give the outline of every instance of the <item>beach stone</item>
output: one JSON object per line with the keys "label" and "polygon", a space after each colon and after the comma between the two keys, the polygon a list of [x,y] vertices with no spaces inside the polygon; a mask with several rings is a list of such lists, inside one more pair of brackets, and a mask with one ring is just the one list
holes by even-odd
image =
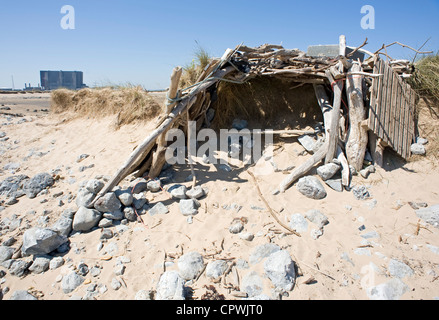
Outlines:
{"label": "beach stone", "polygon": [[370,196],[370,194],[366,186],[362,185],[358,186],[357,186],[352,189],[352,192],[354,196],[357,200],[365,200],[369,198]]}
{"label": "beach stone", "polygon": [[121,208],[121,204],[114,192],[109,192],[102,197],[97,200],[94,205],[95,209],[103,213],[108,212],[113,212],[118,210]]}
{"label": "beach stone", "polygon": [[321,166],[318,168],[317,169],[317,174],[325,181],[331,178],[339,171],[341,167],[337,164],[333,163],[328,163],[328,164]]}
{"label": "beach stone", "polygon": [[416,139],[416,143],[419,144],[424,145],[428,144],[429,141],[426,139],[421,137],[417,137]]}
{"label": "beach stone", "polygon": [[226,261],[222,260],[215,260],[210,262],[209,262],[206,267],[206,276],[210,278],[216,279],[220,277],[227,270],[228,266]]}
{"label": "beach stone", "polygon": [[439,228],[439,204],[428,207],[420,209],[415,211],[417,216],[421,219],[437,228]]}
{"label": "beach stone", "polygon": [[307,231],[308,229],[308,223],[305,218],[302,214],[296,213],[298,214],[295,214],[291,215],[289,225],[289,227],[299,233],[303,233]]}
{"label": "beach stone", "polygon": [[150,290],[139,290],[136,294],[134,300],[152,300],[153,292]]}
{"label": "beach stone", "polygon": [[314,153],[317,141],[311,136],[309,135],[301,135],[303,136],[299,136],[298,141],[305,149],[307,151],[311,153]]}
{"label": "beach stone", "polygon": [[151,216],[153,216],[157,214],[165,214],[169,213],[169,211],[167,207],[161,202],[158,202],[148,211]]}
{"label": "beach stone", "polygon": [[103,217],[108,219],[115,220],[122,220],[124,218],[124,214],[119,208],[119,210],[112,212],[108,212],[103,214]]}
{"label": "beach stone", "polygon": [[254,238],[254,234],[249,232],[244,232],[246,233],[240,233],[239,235],[240,239],[242,239],[248,241],[252,241]]}
{"label": "beach stone", "polygon": [[367,289],[367,294],[370,300],[399,300],[403,294],[409,291],[409,287],[401,280],[397,278],[390,279],[390,281]]}
{"label": "beach stone", "polygon": [[94,199],[95,199],[96,195],[85,188],[80,188],[77,195],[76,200],[76,205],[79,207],[84,207],[89,208]]}
{"label": "beach stone", "polygon": [[15,249],[3,245],[1,246],[0,247],[0,263],[1,263],[7,260],[11,259],[15,251]]}
{"label": "beach stone", "polygon": [[178,266],[181,277],[186,280],[190,280],[194,279],[199,275],[203,268],[204,264],[203,257],[197,252],[190,252],[185,254],[178,259]]}
{"label": "beach stone", "polygon": [[70,274],[64,276],[61,283],[61,287],[64,293],[67,294],[72,292],[84,282],[84,278],[75,272],[68,273]]}
{"label": "beach stone", "polygon": [[76,162],[79,163],[83,161],[84,160],[90,156],[87,154],[82,154],[77,157]]}
{"label": "beach stone", "polygon": [[147,183],[147,189],[152,192],[157,192],[161,191],[161,184],[160,180],[152,180]]}
{"label": "beach stone", "polygon": [[54,270],[62,266],[65,262],[64,258],[62,257],[55,257],[51,259],[49,263],[49,268],[50,270]]}
{"label": "beach stone", "polygon": [[168,189],[168,191],[172,196],[173,198],[178,199],[185,199],[187,198],[186,194],[187,190],[186,186],[182,185],[174,185]]}
{"label": "beach stone", "polygon": [[100,228],[107,228],[113,226],[113,221],[110,219],[107,218],[103,218],[99,221],[98,226]]}
{"label": "beach stone", "polygon": [[88,209],[84,207],[80,207],[76,213],[74,217],[72,226],[73,230],[78,231],[86,232],[97,226],[99,222],[102,217],[102,213],[96,210],[92,209]]}
{"label": "beach stone", "polygon": [[50,260],[51,260],[50,257],[46,256],[37,256],[33,261],[28,270],[36,274],[40,274],[48,270],[49,270]]}
{"label": "beach stone", "polygon": [[244,228],[244,225],[240,222],[235,222],[237,223],[233,223],[229,228],[229,232],[233,234],[237,234],[241,232]]}
{"label": "beach stone", "polygon": [[267,259],[264,264],[264,270],[266,274],[276,288],[285,291],[291,291],[293,288],[295,280],[295,274],[294,263],[291,258],[289,253],[285,250],[281,250],[271,254]]}
{"label": "beach stone", "polygon": [[371,173],[375,173],[376,171],[375,166],[371,165],[364,169],[359,171],[360,175],[365,179],[369,178],[368,177]]}
{"label": "beach stone", "polygon": [[406,277],[413,276],[414,272],[408,265],[400,261],[393,259],[389,260],[388,271],[389,273],[392,277],[402,279]]}
{"label": "beach stone", "polygon": [[313,210],[309,210],[305,215],[306,219],[313,223],[320,229],[322,228],[329,223],[328,218],[322,213],[318,210],[317,210],[311,209]]}
{"label": "beach stone", "polygon": [[313,176],[307,176],[300,179],[297,184],[297,188],[299,192],[300,192],[307,197],[313,199],[319,200],[325,198],[327,194],[326,191],[323,186],[320,182],[319,179]]}
{"label": "beach stone", "polygon": [[412,154],[415,155],[425,155],[426,153],[426,149],[424,145],[419,143],[414,143],[416,144],[412,144],[410,149]]}
{"label": "beach stone", "polygon": [[10,173],[13,173],[18,169],[20,168],[20,163],[15,163],[11,162],[13,163],[6,163],[8,164],[4,165],[3,170],[10,171],[12,172]]}
{"label": "beach stone", "polygon": [[343,192],[343,188],[342,179],[338,178],[332,178],[325,181],[326,185],[327,185],[332,189],[338,192]]}
{"label": "beach stone", "polygon": [[252,297],[257,296],[261,294],[263,290],[263,283],[262,279],[258,274],[256,271],[251,271],[243,277],[241,285],[241,291],[247,293],[248,297]]}
{"label": "beach stone", "polygon": [[18,198],[24,195],[25,195],[25,193],[21,188],[22,184],[27,181],[29,177],[25,175],[15,175],[10,177],[9,177],[4,180],[0,183],[0,195],[5,196],[11,198]]}
{"label": "beach stone", "polygon": [[249,258],[249,262],[252,264],[256,264],[258,263],[273,253],[279,251],[280,247],[277,245],[273,243],[269,243],[261,245],[260,245],[255,248],[252,252]]}
{"label": "beach stone", "polygon": [[85,187],[85,189],[94,194],[98,194],[104,186],[104,183],[101,181],[97,179],[92,179],[88,181]]}
{"label": "beach stone", "polygon": [[139,210],[147,203],[147,200],[143,192],[138,194],[134,194],[133,197],[133,204],[132,202],[133,207]]}
{"label": "beach stone", "polygon": [[129,187],[129,191],[134,194],[137,194],[143,192],[147,190],[147,186],[148,182],[143,178],[138,178],[136,179],[130,183]]}
{"label": "beach stone", "polygon": [[133,202],[133,197],[132,193],[128,190],[121,190],[119,189],[114,192],[118,198],[121,203],[125,206],[131,206]]}
{"label": "beach stone", "polygon": [[35,198],[40,192],[48,187],[50,187],[54,184],[54,180],[52,176],[48,173],[39,173],[29,180],[25,181],[22,188],[23,190],[29,198]]}
{"label": "beach stone", "polygon": [[200,186],[195,186],[195,187],[187,191],[186,194],[187,197],[193,199],[198,199],[204,196],[205,194],[204,189]]}
{"label": "beach stone", "polygon": [[13,293],[9,300],[16,300],[20,301],[31,300],[39,300],[25,290],[18,290],[14,292]]}
{"label": "beach stone", "polygon": [[59,235],[58,233],[53,230],[46,228],[39,228],[38,227],[29,229],[24,233],[23,238],[23,244],[21,249],[23,256],[34,255],[42,255],[47,254],[55,250],[60,246],[68,241],[67,237]]}
{"label": "beach stone", "polygon": [[156,288],[156,300],[185,300],[184,280],[177,271],[173,270],[174,271],[167,271],[162,274]]}
{"label": "beach stone", "polygon": [[64,216],[61,216],[51,227],[52,230],[63,236],[64,236],[68,237],[70,233],[72,230],[73,219],[72,218],[68,218]]}
{"label": "beach stone", "polygon": [[181,199],[179,203],[180,212],[185,216],[190,216],[198,214],[198,211],[196,202],[192,199]]}
{"label": "beach stone", "polygon": [[31,264],[31,262],[26,261],[22,260],[18,260],[12,259],[14,260],[8,260],[12,262],[11,263],[8,268],[10,274],[15,276],[20,277],[24,276],[26,272]]}
{"label": "beach stone", "polygon": [[116,291],[120,289],[122,286],[121,282],[116,278],[113,278],[111,282],[111,285],[112,289]]}
{"label": "beach stone", "polygon": [[125,207],[123,211],[124,217],[129,220],[129,221],[134,222],[137,220],[137,216],[134,208],[132,207]]}

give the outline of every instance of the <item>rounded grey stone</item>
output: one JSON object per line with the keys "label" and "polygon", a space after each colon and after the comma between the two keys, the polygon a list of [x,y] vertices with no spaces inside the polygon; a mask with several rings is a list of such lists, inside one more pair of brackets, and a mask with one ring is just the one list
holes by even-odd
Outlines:
{"label": "rounded grey stone", "polygon": [[63,277],[61,285],[63,292],[67,294],[72,292],[84,282],[84,278],[79,275],[75,272],[71,272],[71,273]]}
{"label": "rounded grey stone", "polygon": [[179,258],[178,262],[178,266],[180,273],[183,279],[187,280],[191,280],[196,278],[200,273],[203,269],[204,265],[203,257],[197,252],[190,252],[185,254]]}
{"label": "rounded grey stone", "polygon": [[307,176],[300,179],[297,184],[297,188],[299,192],[300,192],[307,197],[313,199],[319,200],[325,198],[327,194],[325,189],[321,183],[320,183],[319,179],[313,176]]}
{"label": "rounded grey stone", "polygon": [[85,232],[91,230],[92,228],[97,226],[102,217],[102,213],[96,210],[92,209],[88,209],[84,207],[80,207],[74,217],[72,226],[73,230]]}

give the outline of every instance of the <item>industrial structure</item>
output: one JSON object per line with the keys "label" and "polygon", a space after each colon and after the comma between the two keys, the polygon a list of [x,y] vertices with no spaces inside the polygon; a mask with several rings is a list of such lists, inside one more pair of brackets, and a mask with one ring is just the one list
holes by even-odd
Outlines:
{"label": "industrial structure", "polygon": [[64,88],[72,90],[82,89],[87,86],[83,83],[83,72],[79,71],[40,71],[41,86],[43,90],[55,90],[60,88]]}

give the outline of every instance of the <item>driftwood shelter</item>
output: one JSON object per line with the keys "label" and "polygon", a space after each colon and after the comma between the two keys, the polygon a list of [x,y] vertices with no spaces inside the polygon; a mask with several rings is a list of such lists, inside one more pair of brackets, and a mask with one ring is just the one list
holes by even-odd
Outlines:
{"label": "driftwood shelter", "polygon": [[[195,85],[185,89],[179,88],[179,82],[183,68],[175,68],[171,76],[171,82],[164,105],[164,115],[158,119],[156,127],[132,153],[99,194],[94,201],[111,190],[130,174],[140,177],[147,173],[149,178],[156,178],[160,173],[165,163],[166,142],[164,138],[167,131],[174,127],[188,127],[188,120],[196,121],[198,130],[204,125],[210,125],[206,115],[209,108],[213,107],[218,86],[223,82],[240,84],[259,78],[274,78],[289,82],[297,87],[303,85],[312,86],[323,117],[324,129],[320,134],[324,136],[324,143],[310,158],[291,172],[283,181],[279,181],[278,191],[283,192],[321,161],[328,163],[337,158],[342,167],[342,182],[345,187],[349,187],[351,170],[362,170],[366,150],[368,147],[376,165],[383,166],[383,148],[390,147],[402,157],[406,159],[410,156],[410,147],[415,137],[415,111],[416,95],[405,79],[409,77],[412,71],[410,62],[405,60],[394,60],[383,52],[386,46],[374,53],[364,50],[365,43],[358,47],[347,47],[345,36],[340,36],[337,56],[311,56],[297,49],[286,49],[278,45],[265,45],[255,48],[240,45],[233,50],[228,48],[220,59],[213,59],[205,68]],[[367,59],[357,59],[359,53]],[[216,110],[217,114],[222,110]]]}

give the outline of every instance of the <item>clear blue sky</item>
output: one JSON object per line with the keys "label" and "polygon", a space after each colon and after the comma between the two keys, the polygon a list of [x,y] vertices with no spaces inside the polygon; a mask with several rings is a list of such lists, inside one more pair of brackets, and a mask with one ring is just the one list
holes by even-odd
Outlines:
{"label": "clear blue sky", "polygon": [[[373,0],[295,1],[228,0],[216,1],[183,0],[177,1],[160,0],[156,1],[67,0],[21,1],[1,0],[0,11],[0,87],[11,87],[11,76],[14,76],[15,88],[23,88],[25,83],[39,84],[39,70],[79,70],[84,72],[84,82],[90,86],[96,85],[132,83],[142,85],[150,90],[168,87],[169,77],[173,67],[189,63],[197,46],[196,41],[212,55],[219,56],[228,48],[233,48],[241,42],[251,47],[266,43],[281,44],[287,48],[298,48],[305,51],[310,44],[336,44],[340,34],[346,34],[348,46],[358,46],[368,37],[369,43],[366,49],[373,51],[396,40],[418,49],[428,37],[432,37],[423,50],[439,51],[439,0],[423,0],[377,1]],[[363,5],[372,5],[375,9],[375,30],[362,30],[360,23],[363,16],[360,11]],[[75,30],[63,30],[59,24],[64,15],[60,12],[63,5],[72,5],[75,10]],[[395,58],[412,58],[414,53],[409,50],[394,46],[388,52]]]}

